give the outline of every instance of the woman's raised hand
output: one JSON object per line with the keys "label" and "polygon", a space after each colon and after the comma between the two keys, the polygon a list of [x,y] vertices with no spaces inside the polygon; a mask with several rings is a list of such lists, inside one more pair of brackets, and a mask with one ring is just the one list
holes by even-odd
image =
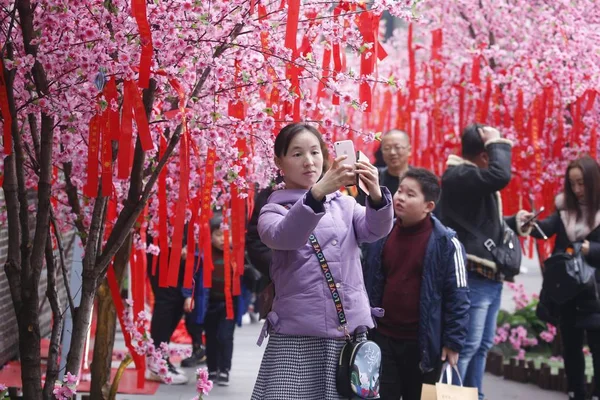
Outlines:
{"label": "woman's raised hand", "polygon": [[327,195],[335,192],[343,186],[351,185],[356,183],[356,174],[352,165],[344,164],[341,162],[348,157],[344,155],[336,158],[328,171],[324,175],[311,189],[311,193],[316,200],[320,201]]}
{"label": "woman's raised hand", "polygon": [[357,162],[356,167],[356,172],[359,176],[359,177],[366,186],[368,191],[368,195],[375,204],[379,204],[382,199],[382,195],[380,186],[379,181],[379,174],[377,168],[367,161],[362,160]]}

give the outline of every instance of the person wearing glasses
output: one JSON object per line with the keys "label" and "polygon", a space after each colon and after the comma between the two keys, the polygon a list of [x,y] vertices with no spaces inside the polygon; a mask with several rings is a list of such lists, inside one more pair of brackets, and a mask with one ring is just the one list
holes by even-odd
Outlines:
{"label": "person wearing glasses", "polygon": [[[392,194],[398,190],[400,179],[411,167],[409,163],[411,152],[410,138],[406,132],[396,129],[392,129],[384,134],[381,142],[380,149],[385,165],[383,168],[378,168],[379,172],[379,181],[381,185],[388,188]],[[358,203],[365,205],[366,195],[359,191],[356,198]]]}

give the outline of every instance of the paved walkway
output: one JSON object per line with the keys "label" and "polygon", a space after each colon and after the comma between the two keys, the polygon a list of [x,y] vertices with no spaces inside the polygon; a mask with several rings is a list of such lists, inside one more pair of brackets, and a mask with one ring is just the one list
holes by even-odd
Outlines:
{"label": "paved walkway", "polygon": [[[244,326],[236,330],[233,366],[230,379],[231,383],[229,387],[215,387],[206,400],[246,400],[250,398],[253,386],[257,375],[265,343],[262,348],[257,347],[255,343],[260,330],[260,324],[255,324]],[[512,382],[487,374],[484,382],[487,400],[531,400],[535,399],[552,400],[565,400],[567,396],[559,393],[541,390],[537,386]],[[179,400],[191,400],[194,396],[195,386],[193,382],[194,370],[189,368],[187,372],[191,382],[186,385],[174,386],[162,385],[153,397],[147,396],[119,395],[117,399],[139,400],[144,399]]]}
{"label": "paved walkway", "polygon": [[[256,344],[256,340],[259,334],[262,324],[250,324],[236,329],[233,363],[230,379],[230,387],[222,387],[216,386],[207,398],[209,400],[249,400],[253,387],[259,368],[266,341],[261,349]],[[535,399],[552,400],[566,400],[566,395],[556,392],[545,391],[534,385],[517,383],[487,374],[485,377],[484,384],[487,400],[531,400]],[[186,385],[174,386],[162,385],[156,394],[151,398],[165,400],[190,400],[195,396],[194,369],[188,369],[187,372],[191,382]],[[537,262],[528,259],[524,264],[525,268],[517,278],[517,283],[523,283],[528,294],[539,293],[541,279]],[[514,309],[511,291],[505,288],[502,301],[502,309]],[[150,396],[121,395],[117,398],[123,400],[150,399]]]}

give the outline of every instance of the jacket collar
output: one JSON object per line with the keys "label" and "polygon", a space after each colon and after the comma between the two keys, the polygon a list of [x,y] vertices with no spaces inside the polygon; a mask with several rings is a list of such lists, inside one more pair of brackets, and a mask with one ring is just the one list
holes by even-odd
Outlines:
{"label": "jacket collar", "polygon": [[453,154],[451,154],[448,158],[446,163],[446,167],[462,165],[468,165],[476,167],[478,166],[472,162]]}

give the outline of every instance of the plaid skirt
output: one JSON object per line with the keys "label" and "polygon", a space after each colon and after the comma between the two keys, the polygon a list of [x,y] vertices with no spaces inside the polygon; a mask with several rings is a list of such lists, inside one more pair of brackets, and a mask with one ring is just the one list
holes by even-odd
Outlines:
{"label": "plaid skirt", "polygon": [[[251,399],[256,400],[343,400],[344,398],[339,395],[336,388],[336,374],[338,359],[345,341],[327,338],[273,334],[269,338]],[[361,339],[367,336],[363,335],[357,335]]]}

